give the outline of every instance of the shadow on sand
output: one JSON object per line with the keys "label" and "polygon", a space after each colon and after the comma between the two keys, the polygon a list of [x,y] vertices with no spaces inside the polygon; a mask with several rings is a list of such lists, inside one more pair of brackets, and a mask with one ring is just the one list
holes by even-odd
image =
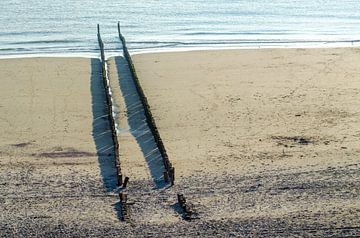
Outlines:
{"label": "shadow on sand", "polygon": [[156,188],[162,188],[166,186],[163,180],[163,175],[164,167],[163,160],[155,142],[154,138],[147,123],[142,103],[136,89],[127,61],[123,57],[119,56],[120,57],[115,57],[115,61],[117,69],[119,79],[119,83],[126,106],[126,108],[128,119],[128,125],[129,125],[131,134],[133,135],[141,149],[141,150],[146,161]]}
{"label": "shadow on sand", "polygon": [[105,91],[102,80],[102,72],[101,63],[99,59],[91,59],[91,89],[90,87],[92,98],[93,126],[92,134],[96,147],[100,170],[101,175],[106,192],[110,192],[117,188],[117,172],[115,166],[114,143],[112,137],[108,116]]}

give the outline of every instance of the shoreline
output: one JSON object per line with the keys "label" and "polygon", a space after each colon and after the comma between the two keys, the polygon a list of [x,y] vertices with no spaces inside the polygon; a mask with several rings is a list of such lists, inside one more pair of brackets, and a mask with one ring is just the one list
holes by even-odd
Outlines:
{"label": "shoreline", "polygon": [[[340,41],[336,42],[327,42],[323,42],[313,43],[295,43],[281,44],[273,43],[254,45],[256,44],[230,45],[231,44],[220,46],[199,46],[177,47],[162,47],[156,48],[134,49],[130,49],[130,54],[133,55],[160,53],[185,52],[207,51],[218,50],[232,50],[271,49],[311,49],[334,48],[353,48],[360,47],[360,41],[354,42],[355,41],[344,42]],[[0,55],[0,59],[34,58],[100,58],[100,52],[89,52],[75,53],[71,52],[65,53],[39,53],[33,52],[35,53],[15,54],[17,53],[6,55]],[[118,56],[122,56],[122,51],[120,47],[117,51],[111,50],[107,50],[105,45],[105,54],[107,59]]]}

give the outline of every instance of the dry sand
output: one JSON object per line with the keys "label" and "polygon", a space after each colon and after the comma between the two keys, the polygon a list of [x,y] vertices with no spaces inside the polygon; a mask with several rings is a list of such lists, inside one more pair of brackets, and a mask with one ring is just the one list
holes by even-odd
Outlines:
{"label": "dry sand", "polygon": [[111,226],[112,222],[118,222],[116,207],[117,197],[106,191],[112,191],[114,182],[112,175],[114,171],[110,145],[108,129],[101,78],[100,60],[76,58],[31,58],[27,59],[18,59],[0,60],[0,189],[0,237],[42,236],[47,237],[55,235],[78,234],[86,235],[86,232],[96,225],[97,230]]}
{"label": "dry sand", "polygon": [[322,235],[332,231],[346,229],[359,235],[360,215],[360,157],[360,80],[360,48],[344,48],[340,49],[278,49],[209,51],[145,54],[133,56],[139,78],[149,102],[170,159],[174,164],[177,174],[177,189],[184,192],[196,204],[203,220],[234,221],[259,220],[280,221],[287,225],[274,225],[275,228],[286,227],[290,230],[317,229]]}
{"label": "dry sand", "polygon": [[[162,163],[147,127],[141,106],[124,59],[119,57],[109,59],[109,75],[117,117],[121,166],[125,175],[130,177],[129,187],[125,190],[134,204],[130,206],[131,222],[119,222],[119,209],[111,137],[106,112],[105,97],[101,80],[99,60],[74,58],[43,58],[0,60],[0,236],[5,237],[37,236],[82,237],[224,237],[355,236],[360,236],[360,180],[359,165],[360,109],[357,105],[360,99],[360,50],[356,48],[341,49],[282,49],[203,51],[170,53],[143,54],[134,56],[135,66],[169,156],[176,169],[176,185],[169,189],[161,183]],[[182,192],[198,213],[199,219],[188,222],[181,219],[181,212],[175,198],[177,192]]]}

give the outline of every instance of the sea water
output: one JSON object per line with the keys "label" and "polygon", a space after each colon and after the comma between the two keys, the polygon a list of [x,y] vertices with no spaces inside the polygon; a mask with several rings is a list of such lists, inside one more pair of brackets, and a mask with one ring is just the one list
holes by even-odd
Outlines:
{"label": "sea water", "polygon": [[107,52],[116,54],[121,48],[117,33],[117,22],[121,21],[121,30],[128,42],[128,46],[131,52],[158,50],[165,49],[169,50],[220,47],[278,47],[298,45],[307,46],[346,45],[358,45],[360,38],[360,1],[356,0],[270,0],[158,0],[0,0],[0,56],[43,54],[97,54],[98,50],[96,25],[100,23],[102,36]]}

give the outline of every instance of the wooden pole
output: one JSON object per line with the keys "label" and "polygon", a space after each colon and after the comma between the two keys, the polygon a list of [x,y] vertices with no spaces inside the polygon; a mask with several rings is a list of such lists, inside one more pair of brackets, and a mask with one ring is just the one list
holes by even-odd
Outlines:
{"label": "wooden pole", "polygon": [[187,203],[184,195],[182,194],[177,194],[178,202],[180,206],[183,210],[184,214],[184,216],[183,216],[185,220],[190,220],[192,219],[193,211],[191,208]]}
{"label": "wooden pole", "polygon": [[171,172],[171,185],[173,186],[174,185],[175,177],[175,168],[173,167],[172,166],[170,170]]}
{"label": "wooden pole", "polygon": [[119,197],[121,202],[126,202],[127,198],[127,194],[125,193],[121,193],[123,192],[119,193]]}
{"label": "wooden pole", "polygon": [[126,188],[127,186],[128,180],[129,182],[129,177],[125,177],[123,184],[123,188]]}

